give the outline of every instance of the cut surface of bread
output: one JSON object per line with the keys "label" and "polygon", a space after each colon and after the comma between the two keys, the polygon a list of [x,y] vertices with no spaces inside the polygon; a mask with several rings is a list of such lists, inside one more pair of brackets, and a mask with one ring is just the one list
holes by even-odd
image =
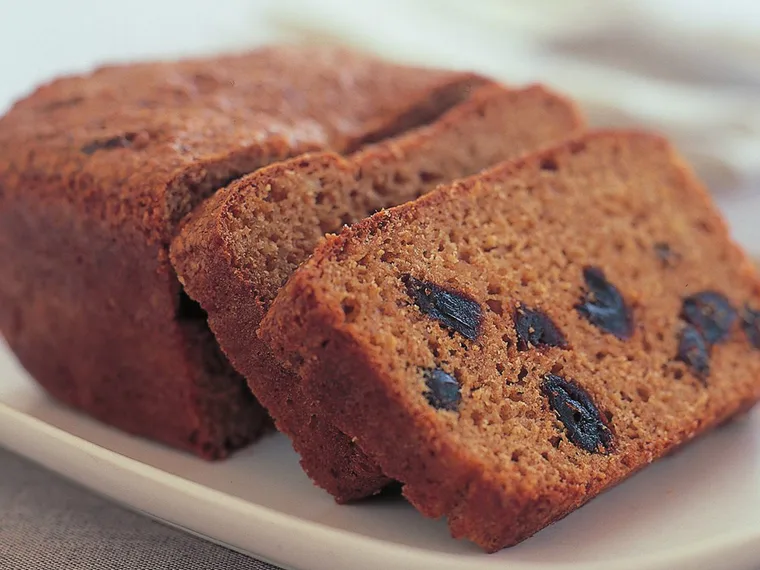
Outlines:
{"label": "cut surface of bread", "polygon": [[749,408],[760,396],[760,282],[753,264],[729,238],[727,228],[703,187],[669,145],[657,136],[625,132],[603,132],[588,135],[441,188],[413,202],[373,216],[325,240],[282,288],[258,332],[280,361],[299,374],[305,394],[387,474],[403,483],[405,496],[427,517],[447,517],[453,536],[469,538],[490,552],[519,542],[686,441]]}
{"label": "cut surface of bread", "polygon": [[230,181],[265,165],[310,151],[353,152],[367,145],[433,121],[487,80],[469,73],[407,67],[330,46],[267,46],[244,54],[178,61],[105,66],[87,74],[54,79],[15,104],[0,120],[0,331],[19,360],[46,391],[60,401],[110,425],[215,460],[254,440],[271,422],[242,379],[226,361],[207,326],[204,313],[184,295],[169,261],[168,246],[182,218],[203,200]]}
{"label": "cut surface of bread", "polygon": [[498,162],[561,140],[584,126],[575,108],[562,98],[538,86],[514,91],[493,84],[481,87],[434,122],[345,158],[330,153],[310,154],[264,168],[218,192],[192,214],[171,246],[171,261],[188,294],[207,311],[209,325],[234,367],[248,379],[250,387],[300,453],[303,467],[316,483],[342,501],[364,497],[380,490],[389,480],[352,440],[336,429],[301,391],[298,377],[280,367],[255,335],[259,323],[281,286],[309,255],[325,233],[334,232],[377,211],[416,198],[442,182],[469,175]]}

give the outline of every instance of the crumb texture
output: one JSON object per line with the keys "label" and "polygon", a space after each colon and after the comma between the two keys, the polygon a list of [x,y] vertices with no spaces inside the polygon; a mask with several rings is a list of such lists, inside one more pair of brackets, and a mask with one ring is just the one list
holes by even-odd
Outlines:
{"label": "crumb texture", "polygon": [[[373,216],[323,243],[280,292],[259,331],[278,357],[300,372],[307,394],[320,401],[327,414],[389,475],[405,483],[405,495],[427,516],[447,516],[454,535],[471,539],[490,551],[519,542],[676,446],[737,413],[760,397],[760,357],[755,336],[760,288],[755,268],[729,239],[726,228],[703,188],[663,140],[643,133],[594,133],[440,189],[414,202]],[[409,277],[428,284],[428,295],[450,290],[479,304],[484,316],[477,335],[461,335],[454,324],[427,312],[409,291]]]}
{"label": "crumb texture", "polygon": [[[172,245],[172,262],[188,293],[208,311],[210,326],[237,370],[245,375],[252,389],[273,416],[279,428],[291,437],[309,475],[342,502],[377,492],[388,480],[354,443],[322,416],[319,405],[303,395],[298,378],[278,365],[256,335],[256,329],[274,297],[296,268],[309,257],[325,234],[340,231],[344,224],[352,224],[379,210],[412,200],[445,182],[475,173],[496,163],[561,140],[584,126],[573,105],[539,86],[514,91],[491,83],[474,90],[469,97],[432,122],[342,158],[334,153],[312,153],[265,168],[230,185],[211,198],[194,213]],[[452,294],[442,304],[427,297],[425,285],[409,279],[408,287],[417,291],[418,300],[441,319],[455,325],[466,338],[478,334],[482,310],[478,304]]]}

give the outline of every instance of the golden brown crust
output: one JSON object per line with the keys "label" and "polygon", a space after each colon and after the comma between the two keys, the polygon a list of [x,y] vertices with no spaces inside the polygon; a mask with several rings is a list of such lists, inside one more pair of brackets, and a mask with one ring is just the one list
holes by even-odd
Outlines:
{"label": "golden brown crust", "polygon": [[277,364],[255,334],[264,311],[291,273],[310,253],[324,233],[339,231],[343,224],[355,221],[381,208],[408,201],[443,182],[472,173],[497,162],[560,139],[581,128],[583,123],[574,105],[540,87],[511,91],[495,84],[482,87],[431,124],[372,146],[345,159],[331,153],[309,154],[262,169],[220,191],[193,214],[172,245],[172,262],[188,293],[207,310],[211,328],[236,369],[245,375],[254,393],[269,410],[281,431],[289,435],[302,458],[301,464],[314,481],[342,502],[376,493],[389,481],[352,441],[323,418],[318,406],[304,396],[297,378]]}
{"label": "golden brown crust", "polygon": [[[249,54],[218,58],[102,67],[89,75],[61,78],[37,89],[31,96],[18,102],[0,122],[0,168],[7,193],[25,192],[24,180],[34,175],[40,199],[52,194],[100,213],[114,225],[136,225],[152,237],[167,240],[174,224],[225,180],[286,157],[324,148],[350,151],[366,143],[427,122],[464,97],[471,86],[484,81],[473,75],[396,66],[342,49],[279,46],[260,49]],[[78,184],[59,184],[74,179]]]}
{"label": "golden brown crust", "polygon": [[[710,371],[705,375],[684,361],[678,338],[688,326],[684,307],[688,296],[716,290],[738,311],[760,307],[760,280],[751,262],[730,239],[725,225],[702,186],[663,139],[642,133],[604,132],[584,136],[556,148],[520,159],[438,190],[411,203],[375,215],[324,241],[279,293],[258,331],[278,359],[299,372],[305,392],[390,476],[399,479],[409,500],[428,517],[447,516],[453,536],[471,539],[489,552],[517,543],[678,446],[735,415],[760,398],[760,350],[752,346],[737,318],[708,352]],[[471,341],[421,310],[404,286],[407,273],[478,301],[484,311],[480,334]],[[603,453],[579,446],[566,422],[581,421],[583,414],[561,421],[542,387],[549,373],[582,387],[613,440]],[[596,265],[619,291],[634,324],[629,334],[613,335],[585,316],[579,305],[589,299],[585,271]],[[518,307],[539,308],[564,334],[569,346],[519,347],[516,325]],[[424,371],[436,368],[457,378],[460,396],[451,412],[431,406]],[[664,243],[672,257],[663,259]]]}
{"label": "golden brown crust", "polygon": [[401,67],[339,49],[279,46],[222,58],[103,67],[88,75],[57,79],[17,103],[0,122],[0,325],[4,336],[25,367],[56,398],[114,426],[210,457],[221,457],[254,438],[267,423],[266,414],[219,352],[202,314],[183,294],[168,260],[168,244],[183,216],[219,187],[266,164],[310,150],[332,149],[343,152],[432,120],[484,80],[470,74]]}

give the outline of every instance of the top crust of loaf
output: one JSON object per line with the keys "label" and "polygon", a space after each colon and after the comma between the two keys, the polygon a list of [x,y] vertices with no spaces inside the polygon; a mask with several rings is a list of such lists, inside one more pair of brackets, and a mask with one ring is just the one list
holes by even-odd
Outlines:
{"label": "top crust of loaf", "polygon": [[[684,442],[752,405],[760,396],[760,356],[746,322],[760,307],[760,281],[750,261],[729,239],[727,228],[702,187],[664,139],[643,133],[605,132],[583,136],[556,148],[513,161],[374,216],[325,240],[280,292],[258,331],[280,360],[300,374],[305,391],[388,475],[403,481],[406,497],[427,516],[447,516],[453,535],[471,539],[490,551],[518,542]],[[562,333],[547,344],[518,338],[518,316],[535,309]],[[715,342],[700,354],[682,340],[700,319],[721,318],[726,331],[710,332]],[[628,321],[622,325],[591,319],[588,306],[603,299],[619,301]],[[694,304],[717,296],[736,311],[730,320],[711,310],[694,316]],[[565,422],[582,421],[584,414],[600,437],[588,445]],[[459,303],[458,322],[441,318],[439,308]],[[454,298],[436,307],[429,299],[439,287]],[[594,292],[593,279],[608,280],[616,294]],[[709,374],[702,371],[694,354],[709,360]],[[481,307],[471,318],[471,301]]]}
{"label": "top crust of loaf", "polygon": [[210,312],[222,311],[228,303],[228,294],[219,290],[227,281],[240,280],[245,290],[254,294],[246,302],[259,303],[264,311],[298,265],[309,256],[323,234],[339,232],[344,224],[358,221],[379,210],[412,200],[429,191],[438,184],[478,172],[503,160],[553,144],[582,130],[586,124],[573,103],[541,86],[511,90],[497,84],[488,84],[474,89],[468,98],[449,110],[434,122],[368,147],[347,157],[342,157],[332,152],[307,154],[260,169],[220,190],[201,205],[184,222],[172,245],[172,261],[188,293]]}
{"label": "top crust of loaf", "polygon": [[271,162],[315,149],[350,150],[429,120],[465,96],[471,86],[484,81],[471,74],[402,67],[340,49],[320,47],[279,46],[263,48],[247,54],[206,59],[102,67],[90,74],[56,79],[15,104],[0,121],[0,183],[7,198],[12,193],[34,192],[37,199],[70,202],[87,215],[136,226],[153,238],[166,241],[176,223],[201,200],[231,179]]}

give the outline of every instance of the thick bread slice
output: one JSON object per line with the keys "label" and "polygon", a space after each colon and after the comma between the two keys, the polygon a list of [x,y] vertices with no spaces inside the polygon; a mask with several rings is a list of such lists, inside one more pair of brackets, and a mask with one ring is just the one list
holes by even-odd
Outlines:
{"label": "thick bread slice", "polygon": [[751,406],[760,396],[760,280],[750,260],[731,242],[725,225],[705,190],[664,140],[645,134],[613,132],[588,135],[440,189],[411,203],[378,214],[324,241],[281,290],[261,325],[260,335],[279,359],[300,374],[305,394],[317,402],[325,418],[351,437],[387,475],[404,482],[404,493],[421,512],[432,517],[447,516],[453,536],[469,538],[490,552],[517,543],[679,445]]}
{"label": "thick bread slice", "polygon": [[254,393],[269,410],[280,429],[290,437],[302,458],[302,465],[315,482],[343,501],[363,497],[379,491],[389,481],[353,442],[330,424],[301,392],[298,379],[273,362],[266,347],[256,337],[257,326],[275,295],[298,265],[308,257],[324,233],[339,231],[342,225],[358,221],[377,210],[408,201],[432,189],[438,183],[471,174],[491,165],[561,139],[582,128],[582,121],[572,104],[540,87],[511,91],[495,84],[480,88],[434,123],[369,148],[346,159],[330,153],[307,155],[265,168],[220,191],[194,213],[172,245],[171,260],[188,294],[199,302],[208,314],[208,321],[221,346],[237,370],[245,375]]}

